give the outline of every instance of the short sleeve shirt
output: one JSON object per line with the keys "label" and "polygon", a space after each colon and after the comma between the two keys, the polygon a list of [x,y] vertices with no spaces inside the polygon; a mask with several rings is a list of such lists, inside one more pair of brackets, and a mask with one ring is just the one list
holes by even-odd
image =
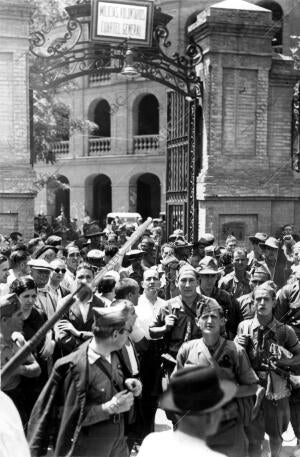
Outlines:
{"label": "short sleeve shirt", "polygon": [[264,371],[264,364],[267,364],[269,357],[276,354],[276,351],[280,350],[280,346],[293,354],[300,350],[300,345],[294,330],[290,326],[281,323],[274,318],[267,326],[263,327],[260,324],[256,316],[253,319],[244,321],[239,324],[238,331],[238,335],[246,334],[250,335],[250,343],[248,346],[247,352],[252,365],[256,371]]}
{"label": "short sleeve shirt", "polygon": [[176,323],[170,332],[165,335],[168,340],[168,352],[175,358],[180,347],[184,342],[198,338],[201,336],[201,331],[196,324],[195,319],[197,310],[203,302],[203,301],[212,304],[218,303],[214,299],[201,295],[197,294],[194,302],[192,306],[187,307],[182,300],[181,296],[176,297],[166,302],[159,310],[155,318],[153,324],[149,327],[161,327],[165,325],[165,317],[170,314],[175,314],[177,317]]}

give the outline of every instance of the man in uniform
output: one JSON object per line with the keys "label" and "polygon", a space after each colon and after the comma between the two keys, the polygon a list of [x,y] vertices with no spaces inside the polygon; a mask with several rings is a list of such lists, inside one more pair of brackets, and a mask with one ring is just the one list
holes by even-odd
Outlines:
{"label": "man in uniform", "polygon": [[[47,448],[52,417],[58,422],[58,432],[55,447],[55,455],[64,456],[125,457],[129,455],[124,433],[125,413],[131,409],[134,396],[140,395],[142,389],[140,381],[128,376],[129,371],[121,355],[120,351],[126,342],[131,331],[134,320],[133,305],[127,303],[108,308],[94,308],[94,323],[92,340],[85,343],[75,352],[57,361],[54,367],[52,375],[42,392],[33,410],[29,425],[29,439],[32,456],[44,455],[43,450]],[[55,407],[59,407],[60,415],[52,416]]]}
{"label": "man in uniform", "polygon": [[[180,295],[167,301],[159,310],[154,321],[149,330],[150,336],[154,339],[163,337],[165,345],[165,352],[169,355],[168,359],[171,363],[169,369],[166,367],[170,375],[175,366],[177,353],[182,343],[200,337],[201,333],[199,328],[196,324],[195,317],[196,319],[198,309],[202,303],[218,304],[215,300],[197,293],[198,279],[198,273],[191,265],[185,265],[178,271],[177,285],[179,289]],[[174,365],[171,364],[174,359]]]}
{"label": "man in uniform", "polygon": [[200,278],[200,289],[202,294],[208,297],[215,299],[221,306],[223,310],[225,319],[225,331],[228,339],[234,339],[240,319],[239,307],[236,299],[231,296],[228,292],[218,287],[218,279],[220,276],[216,259],[206,255],[199,263],[198,271]]}
{"label": "man in uniform", "polygon": [[239,326],[236,341],[245,347],[251,362],[259,378],[260,382],[266,389],[266,393],[259,416],[250,424],[246,431],[249,441],[249,457],[260,457],[265,432],[269,435],[271,457],[279,457],[282,444],[282,434],[287,430],[290,418],[289,398],[290,392],[287,380],[287,374],[286,370],[300,365],[300,345],[294,330],[289,326],[281,323],[273,317],[273,311],[275,307],[276,292],[267,282],[253,290],[256,310],[254,318],[241,322]]}
{"label": "man in uniform", "polygon": [[225,290],[231,294],[235,299],[243,295],[251,292],[249,284],[249,275],[247,271],[248,260],[247,257],[247,253],[243,248],[238,248],[234,250],[233,257],[233,261],[234,271],[233,271],[225,276],[220,280],[219,287]]}
{"label": "man in uniform", "polygon": [[249,236],[249,240],[251,244],[252,248],[251,252],[248,255],[248,268],[250,271],[252,267],[254,267],[257,262],[260,262],[264,260],[264,258],[262,250],[260,243],[264,243],[267,240],[268,236],[267,234],[259,232],[258,232],[254,235]]}
{"label": "man in uniform", "polygon": [[[277,296],[276,305],[274,313],[276,318],[280,321],[291,326],[295,332],[300,341],[300,264],[294,268],[293,275],[294,281],[291,283],[286,285],[278,291]],[[291,420],[292,425],[299,444],[300,444],[300,388],[292,390],[290,398]],[[300,374],[300,367],[296,370],[296,374]]]}
{"label": "man in uniform", "polygon": [[[243,421],[249,420],[251,416],[253,406],[254,412],[258,407],[261,396],[261,390],[258,386],[258,379],[250,364],[248,357],[244,349],[233,342],[225,339],[221,336],[221,332],[224,325],[224,314],[221,306],[217,303],[203,303],[198,310],[196,323],[202,334],[202,338],[187,342],[182,345],[178,353],[176,368],[177,370],[192,365],[199,366],[204,368],[211,367],[215,368],[220,379],[228,380],[237,384],[237,396],[240,402],[232,401],[225,407],[222,420],[217,434],[209,437],[208,442],[209,446],[213,449],[223,453],[230,457],[246,457],[247,453],[247,443],[243,428]],[[242,417],[240,407],[247,407],[249,411]],[[256,395],[256,401],[254,405],[253,395]]]}
{"label": "man in uniform", "polygon": [[250,280],[249,284],[251,289],[250,293],[243,295],[237,299],[239,305],[241,320],[250,319],[254,317],[255,311],[254,296],[253,292],[256,287],[271,279],[270,273],[267,269],[267,267],[262,264],[253,267],[250,273]]}

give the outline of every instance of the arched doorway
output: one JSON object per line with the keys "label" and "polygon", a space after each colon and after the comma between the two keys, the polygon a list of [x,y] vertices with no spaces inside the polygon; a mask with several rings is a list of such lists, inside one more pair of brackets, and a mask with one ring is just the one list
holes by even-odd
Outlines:
{"label": "arched doorway", "polygon": [[151,173],[146,173],[136,176],[132,177],[130,183],[130,197],[129,195],[130,203],[130,211],[135,211],[139,212],[144,219],[148,217],[158,217],[161,210],[161,186],[159,178],[155,175]]}
{"label": "arched doorway", "polygon": [[70,192],[69,181],[67,177],[60,174],[56,179],[51,179],[47,186],[47,214],[53,218],[57,217],[61,214],[62,210],[68,221],[70,218]]}
{"label": "arched doorway", "polygon": [[106,175],[102,174],[92,175],[87,178],[85,185],[85,202],[86,210],[92,219],[98,221],[101,228],[105,228],[105,220],[107,213],[111,212],[112,208],[112,195],[111,182],[110,178]]}

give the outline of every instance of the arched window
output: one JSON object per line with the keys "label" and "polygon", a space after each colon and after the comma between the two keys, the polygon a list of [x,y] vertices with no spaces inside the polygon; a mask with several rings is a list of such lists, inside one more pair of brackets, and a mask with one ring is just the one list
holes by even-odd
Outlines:
{"label": "arched window", "polygon": [[272,45],[275,51],[282,52],[282,40],[283,18],[283,11],[280,5],[276,2],[272,0],[261,0],[257,2],[257,5],[272,11],[272,18],[274,26],[274,34],[272,40]]}
{"label": "arched window", "polygon": [[98,129],[93,131],[93,136],[100,137],[110,137],[111,135],[111,130],[110,107],[109,103],[105,100],[104,99],[100,101],[99,101],[95,107],[94,112],[94,116],[93,120],[96,125],[97,123]]}
{"label": "arched window", "polygon": [[143,97],[140,101],[138,107],[138,116],[137,135],[151,135],[159,133],[159,104],[157,99],[153,94],[148,94]]}

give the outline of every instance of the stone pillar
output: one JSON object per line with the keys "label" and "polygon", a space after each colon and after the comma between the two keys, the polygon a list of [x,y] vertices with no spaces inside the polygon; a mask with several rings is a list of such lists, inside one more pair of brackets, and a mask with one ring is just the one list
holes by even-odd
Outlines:
{"label": "stone pillar", "polygon": [[1,134],[0,149],[0,219],[1,233],[7,234],[13,231],[21,231],[26,239],[33,236],[34,199],[36,192],[33,182],[35,175],[30,165],[29,128],[28,45],[30,7],[28,2],[24,0],[9,2],[5,0],[0,0],[0,130]]}
{"label": "stone pillar", "polygon": [[[281,223],[278,219],[274,221],[273,199],[277,205],[279,199],[295,200],[295,190],[291,190],[295,184],[290,163],[286,167],[290,182],[290,187],[287,191],[287,181],[282,172],[274,167],[276,161],[270,139],[271,119],[281,114],[281,125],[277,124],[277,135],[287,130],[291,131],[291,115],[287,116],[286,106],[283,110],[283,101],[279,100],[280,110],[272,100],[276,91],[271,80],[277,78],[271,74],[280,72],[281,85],[285,87],[285,104],[291,106],[292,87],[295,80],[295,74],[290,57],[281,58],[272,54],[272,15],[270,11],[242,0],[226,0],[209,7],[198,15],[197,21],[188,30],[204,50],[204,59],[197,69],[204,86],[203,109],[204,119],[203,168],[198,178],[197,187],[197,198],[199,205],[199,232],[212,231],[220,243],[224,242],[227,235],[231,232],[237,236],[241,244],[247,244],[249,234],[256,231],[274,232],[276,224]],[[278,70],[277,59],[282,61]],[[277,173],[275,181],[273,173]]]}

